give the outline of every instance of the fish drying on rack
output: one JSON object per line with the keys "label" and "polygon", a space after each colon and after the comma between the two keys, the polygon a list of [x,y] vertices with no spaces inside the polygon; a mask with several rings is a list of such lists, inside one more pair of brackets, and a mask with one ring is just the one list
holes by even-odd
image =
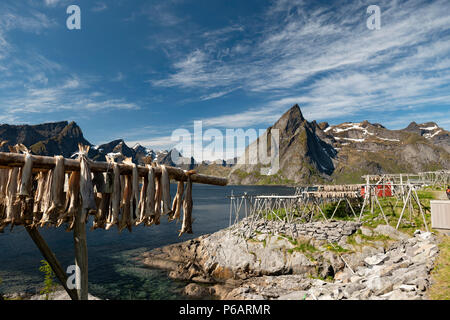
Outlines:
{"label": "fish drying on rack", "polygon": [[80,181],[81,175],[79,171],[72,171],[69,177],[68,184],[68,190],[66,194],[66,209],[63,214],[59,216],[57,226],[59,226],[64,222],[68,222],[68,227],[66,231],[70,231],[74,228],[75,219],[81,209],[80,188]]}
{"label": "fish drying on rack", "polygon": [[182,206],[183,200],[184,186],[184,182],[182,181],[178,181],[177,188],[177,192],[173,200],[172,207],[172,213],[170,217],[169,216],[169,221],[177,220],[178,222],[180,219],[181,208]]}
{"label": "fish drying on rack", "polygon": [[[0,233],[2,233],[5,226],[4,221],[6,218],[6,192],[9,175],[9,169],[0,169]],[[0,148],[7,142],[5,141],[1,141],[0,144]]]}
{"label": "fish drying on rack", "polygon": [[[20,200],[18,197],[18,193],[21,182],[21,168],[15,167],[10,169],[8,179],[6,191],[6,216],[3,222],[4,226],[11,224],[11,230],[15,224],[20,222]],[[18,153],[18,147],[16,146],[13,147],[9,146],[10,152]]]}
{"label": "fish drying on rack", "polygon": [[121,190],[120,171],[118,165],[112,157],[107,157],[107,161],[111,164],[113,171],[112,175],[113,183],[109,211],[107,216],[107,220],[106,224],[105,229],[108,230],[114,225],[118,225],[119,221],[120,210],[121,194]]}
{"label": "fish drying on rack", "polygon": [[140,193],[138,209],[139,211],[139,216],[135,223],[136,227],[137,226],[145,222],[147,218],[146,213],[146,199],[148,184],[148,175],[145,175],[142,180],[143,182],[142,187]]}
{"label": "fish drying on rack", "polygon": [[113,188],[113,175],[110,171],[104,174],[102,173],[97,173],[93,176],[97,177],[93,179],[97,182],[96,187],[99,200],[97,203],[97,212],[94,218],[92,229],[94,230],[100,228],[105,229],[108,215],[110,210],[111,202],[111,196]]}
{"label": "fish drying on rack", "polygon": [[57,224],[57,220],[62,210],[64,210],[65,199],[64,198],[64,185],[65,179],[64,162],[64,158],[61,156],[55,156],[55,167],[52,172],[52,179],[48,181],[50,184],[47,189],[50,192],[46,195],[49,197],[48,203],[49,205],[44,212],[40,223],[41,228],[46,224]]}
{"label": "fish drying on rack", "polygon": [[80,192],[82,203],[82,209],[81,218],[84,222],[87,220],[90,210],[97,210],[94,193],[94,191],[89,163],[88,154],[90,146],[84,146],[79,144],[78,158],[80,162]]}
{"label": "fish drying on rack", "polygon": [[[170,186],[170,182],[169,175],[167,169],[165,165],[161,165],[161,187],[162,209],[162,215],[169,215],[173,212],[172,211],[171,205]],[[169,220],[170,220],[170,216],[169,216]]]}
{"label": "fish drying on rack", "polygon": [[131,208],[132,186],[132,177],[129,175],[125,175],[124,178],[124,185],[121,204],[121,215],[119,223],[119,229],[120,233],[123,229],[127,228],[131,233],[131,217],[130,219],[131,212]]}
{"label": "fish drying on rack", "polygon": [[162,195],[161,176],[156,176],[155,174],[155,203],[154,218],[152,222],[156,225],[159,225],[160,223],[161,209]]}
{"label": "fish drying on rack", "polygon": [[156,193],[155,178],[155,174],[153,166],[149,165],[147,165],[148,171],[149,169],[148,176],[148,182],[145,203],[145,212],[144,221],[147,226],[154,224],[155,220],[155,205],[156,207],[155,201]]}
{"label": "fish drying on rack", "polygon": [[191,171],[186,172],[187,178],[185,196],[183,200],[183,218],[182,227],[180,231],[179,236],[180,236],[185,233],[191,234],[193,233],[192,229],[192,225],[193,221],[192,216],[193,203],[192,198],[192,183],[191,178],[190,176],[196,172],[191,170]]}
{"label": "fish drying on rack", "polygon": [[21,202],[20,221],[26,225],[29,225],[33,223],[33,200],[34,202],[32,186],[33,188],[33,159],[29,151],[23,144],[19,144],[18,148],[21,152],[25,154],[25,163],[21,171],[21,182],[19,192],[19,197]]}

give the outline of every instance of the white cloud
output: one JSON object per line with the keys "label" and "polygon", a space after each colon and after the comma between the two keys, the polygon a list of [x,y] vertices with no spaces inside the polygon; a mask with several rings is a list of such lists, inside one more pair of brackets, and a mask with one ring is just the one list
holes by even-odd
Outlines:
{"label": "white cloud", "polygon": [[94,12],[100,12],[104,11],[108,9],[108,6],[103,2],[97,2],[94,7],[93,6],[91,10]]}
{"label": "white cloud", "polygon": [[125,79],[125,75],[121,72],[116,73],[118,74],[110,81],[116,82],[120,82],[124,80]]}
{"label": "white cloud", "polygon": [[[267,10],[264,22],[250,21],[246,24],[227,27],[206,33],[205,39],[187,54],[172,61],[173,72],[167,76],[150,82],[155,86],[181,88],[201,91],[200,100],[218,97],[238,87],[247,92],[257,92],[273,98],[268,100],[263,110],[244,110],[240,113],[207,119],[212,123],[224,124],[232,118],[242,124],[252,124],[259,120],[252,119],[252,115],[259,116],[262,123],[271,119],[271,112],[279,115],[294,103],[303,104],[306,113],[313,117],[328,118],[358,114],[364,110],[368,111],[401,109],[408,105],[420,107],[430,103],[448,104],[448,93],[450,89],[450,38],[448,32],[450,24],[450,2],[443,0],[430,2],[419,0],[405,2],[379,1],[382,12],[382,25],[379,31],[368,30],[366,26],[366,2],[347,2],[316,8],[312,2],[277,0]],[[218,45],[223,32],[232,32],[246,29],[230,46],[252,48],[239,54],[223,56],[224,45]],[[253,28],[252,23],[259,23]]]}

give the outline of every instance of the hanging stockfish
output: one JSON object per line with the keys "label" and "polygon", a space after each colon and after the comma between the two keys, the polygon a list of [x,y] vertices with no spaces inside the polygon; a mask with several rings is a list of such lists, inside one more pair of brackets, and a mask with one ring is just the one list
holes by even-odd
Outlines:
{"label": "hanging stockfish", "polygon": [[81,173],[78,171],[72,171],[69,177],[68,184],[68,190],[66,194],[66,209],[64,213],[59,216],[57,226],[60,226],[63,222],[68,222],[68,227],[65,231],[70,231],[73,229],[75,222],[75,218],[78,213],[81,209],[80,192],[80,181]]}
{"label": "hanging stockfish", "polygon": [[39,172],[36,178],[37,182],[37,186],[34,197],[33,214],[33,224],[36,225],[38,224],[42,217],[43,212],[42,208],[43,206],[45,187],[46,189],[46,183],[49,172],[41,172],[43,171]]}
{"label": "hanging stockfish", "polygon": [[109,212],[111,195],[110,193],[101,193],[99,194],[100,200],[97,212],[94,219],[93,225],[91,229],[94,230],[100,228],[105,229],[106,225],[106,218]]}
{"label": "hanging stockfish", "polygon": [[8,178],[8,170],[4,169],[0,169],[0,233],[2,233],[4,228],[4,221],[6,218],[6,189]]}
{"label": "hanging stockfish", "polygon": [[178,220],[180,220],[180,214],[183,201],[184,186],[184,182],[182,181],[178,181],[177,188],[177,192],[173,200],[172,207],[172,213],[170,217],[169,216],[169,221]]}
{"label": "hanging stockfish", "polygon": [[24,197],[30,197],[32,193],[32,178],[33,160],[31,155],[28,149],[22,144],[21,143],[18,147],[19,151],[22,151],[25,155],[25,163],[22,169],[21,185],[20,186],[19,196]]}
{"label": "hanging stockfish", "polygon": [[80,162],[80,193],[82,200],[82,213],[81,215],[82,221],[86,221],[89,211],[97,209],[95,201],[94,190],[91,176],[91,172],[89,166],[88,151],[89,153],[90,146],[84,146],[79,144],[78,158]]}
{"label": "hanging stockfish", "polygon": [[146,197],[148,185],[148,175],[142,179],[143,183],[140,193],[138,209],[139,209],[139,216],[135,224],[137,226],[146,221]]}
{"label": "hanging stockfish", "polygon": [[32,172],[33,166],[33,162],[32,157],[29,151],[23,144],[19,144],[18,148],[21,152],[25,153],[25,162],[23,167],[21,171],[21,182],[19,192],[19,197],[21,202],[20,221],[27,225],[31,224],[33,221],[33,201],[32,190],[33,176]]}
{"label": "hanging stockfish", "polygon": [[190,175],[194,173],[193,171],[190,171],[186,173],[187,175],[187,179],[185,196],[183,202],[183,218],[182,227],[180,231],[179,236],[180,236],[185,233],[191,234],[193,233],[192,228],[193,219],[192,218],[192,211],[193,207],[192,196],[192,182],[190,176]]}
{"label": "hanging stockfish", "polygon": [[64,184],[65,180],[64,163],[64,158],[61,156],[55,156],[55,166],[53,170],[52,177],[50,184],[49,191],[49,205],[44,212],[40,224],[41,227],[48,223],[52,224],[56,224],[59,215],[64,209],[65,200],[64,197]]}
{"label": "hanging stockfish", "polygon": [[161,165],[161,183],[162,205],[162,215],[170,215],[172,212],[171,206],[170,185],[170,181],[166,166],[165,165]]}
{"label": "hanging stockfish", "polygon": [[122,216],[120,217],[119,228],[119,232],[120,232],[127,227],[130,232],[132,231],[132,227],[130,223],[131,221],[130,217],[131,213],[131,208],[132,186],[132,178],[129,174],[124,177],[124,187],[122,197],[121,206],[121,210]]}
{"label": "hanging stockfish", "polygon": [[154,218],[152,222],[156,225],[159,225],[160,223],[161,210],[162,192],[161,180],[161,176],[156,176],[155,174],[155,203]]}
{"label": "hanging stockfish", "polygon": [[155,196],[156,192],[155,179],[155,174],[154,169],[151,165],[147,165],[147,166],[149,170],[148,175],[148,183],[146,192],[145,207],[145,215],[144,220],[147,226],[152,225],[155,221]]}
{"label": "hanging stockfish", "polygon": [[[9,170],[9,174],[6,192],[6,216],[3,224],[6,226],[7,225],[11,224],[11,230],[14,225],[20,223],[20,206],[21,208],[20,200],[18,197],[18,193],[21,182],[20,180],[21,176],[21,168],[15,167]],[[17,145],[13,147],[9,147],[10,152],[18,153],[18,147]]]}
{"label": "hanging stockfish", "polygon": [[113,171],[112,177],[113,181],[113,186],[112,190],[110,207],[109,212],[107,217],[107,221],[105,229],[108,230],[114,225],[117,225],[119,221],[120,208],[121,196],[121,186],[120,171],[118,166],[114,159],[108,157],[107,160],[112,165]]}
{"label": "hanging stockfish", "polygon": [[133,163],[131,158],[127,158],[124,162],[132,165],[131,188],[130,211],[129,219],[128,223],[130,231],[131,231],[131,226],[135,224],[139,217],[138,209],[139,207],[139,177],[137,168],[137,164]]}
{"label": "hanging stockfish", "polygon": [[[93,225],[91,229],[95,230],[96,229],[101,228],[105,229],[107,221],[108,214],[110,209],[111,201],[111,195],[113,187],[113,177],[112,173],[108,172],[104,176],[102,172],[101,174],[104,179],[102,179],[103,183],[99,183],[102,185],[97,185],[97,191],[101,191],[101,193],[98,193],[100,200],[98,205],[98,209],[94,219]],[[99,180],[98,176],[96,180]]]}
{"label": "hanging stockfish", "polygon": [[[7,186],[9,175],[9,169],[0,169],[0,233],[2,233],[6,225],[4,221],[6,218],[6,194]],[[5,141],[1,141],[0,144],[0,148],[7,142]]]}

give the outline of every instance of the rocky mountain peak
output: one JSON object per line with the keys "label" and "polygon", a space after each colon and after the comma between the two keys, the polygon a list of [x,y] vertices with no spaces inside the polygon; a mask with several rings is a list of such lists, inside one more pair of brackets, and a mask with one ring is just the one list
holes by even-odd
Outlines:
{"label": "rocky mountain peak", "polygon": [[278,129],[283,132],[285,132],[289,134],[294,134],[296,130],[300,127],[302,123],[306,121],[302,114],[302,113],[298,104],[295,104],[295,105],[282,115],[280,119],[274,124],[273,128]]}

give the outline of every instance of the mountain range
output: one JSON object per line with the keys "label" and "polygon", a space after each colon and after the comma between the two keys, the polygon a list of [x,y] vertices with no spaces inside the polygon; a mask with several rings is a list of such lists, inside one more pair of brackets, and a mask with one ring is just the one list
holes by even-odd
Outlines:
{"label": "mountain range", "polygon": [[[154,161],[160,164],[175,166],[172,157],[173,152],[177,152],[178,157],[182,155],[175,150],[164,150],[158,151],[146,148],[138,144],[131,148],[121,139],[114,140],[108,143],[95,146],[84,138],[81,128],[74,122],[61,121],[63,122],[50,123],[35,125],[10,125],[6,124],[0,125],[0,140],[8,141],[0,150],[5,152],[8,151],[8,146],[20,143],[24,144],[33,154],[47,156],[62,155],[67,158],[72,157],[78,150],[78,143],[90,146],[89,157],[96,161],[106,161],[106,155],[110,154],[119,160],[130,158],[137,164],[145,164]],[[192,165],[185,165],[186,170],[194,168],[194,160],[190,159]]]}
{"label": "mountain range", "polygon": [[[185,159],[183,169],[196,169],[199,173],[228,177],[231,184],[303,184],[326,183],[361,183],[361,175],[370,174],[431,171],[450,168],[450,133],[433,122],[418,124],[413,122],[402,130],[389,130],[380,124],[364,121],[359,123],[347,122],[336,125],[330,125],[326,122],[307,121],[303,116],[299,106],[294,104],[273,126],[268,128],[264,134],[251,144],[240,158],[233,161],[204,162],[198,163],[192,158]],[[0,125],[0,140],[9,141],[0,151],[8,151],[7,146],[21,143],[28,147],[33,154],[50,156],[61,155],[68,158],[78,151],[78,143],[91,146],[89,153],[90,158],[97,161],[105,161],[105,156],[109,154],[119,158],[132,158],[135,163],[144,164],[154,161],[160,164],[176,166],[171,156],[183,157],[176,149],[156,151],[137,144],[131,148],[121,139],[95,146],[84,138],[81,128],[74,122],[63,121],[36,125]],[[270,139],[274,128],[279,130],[279,170],[271,175],[262,175],[261,169],[268,165],[259,164],[245,164],[244,159],[249,158],[251,147],[258,147],[263,139]],[[270,150],[270,142],[266,147]]]}
{"label": "mountain range", "polygon": [[[279,151],[280,163],[278,172],[271,176],[260,175],[261,164],[252,165],[238,164],[230,171],[230,184],[271,184],[354,183],[362,182],[361,176],[365,174],[400,173],[410,173],[446,169],[450,169],[450,134],[433,122],[418,124],[414,122],[404,129],[398,130],[389,130],[380,124],[364,121],[359,123],[347,122],[336,125],[330,125],[326,122],[307,121],[303,116],[299,106],[294,105],[272,126],[267,129],[266,133],[252,143],[259,145],[261,137],[270,137],[272,129],[279,129]],[[242,157],[247,156],[251,147],[249,146]]]}

